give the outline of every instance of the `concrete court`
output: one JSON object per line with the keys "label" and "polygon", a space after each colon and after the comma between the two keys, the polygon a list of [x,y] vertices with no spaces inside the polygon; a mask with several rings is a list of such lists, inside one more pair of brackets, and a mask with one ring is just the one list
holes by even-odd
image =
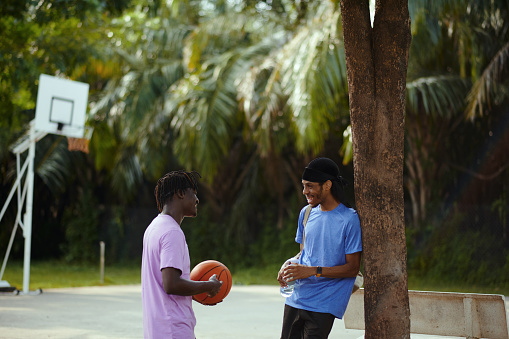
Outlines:
{"label": "concrete court", "polygon": [[[52,289],[45,290],[40,295],[20,295],[0,294],[0,338],[16,339],[21,338],[89,338],[97,339],[108,338],[143,338],[142,324],[141,285],[123,286],[91,287]],[[284,299],[279,294],[278,286],[233,286],[229,296],[221,303],[215,306],[204,306],[197,303],[192,303],[197,319],[195,333],[198,339],[232,338],[279,338],[280,333]],[[346,330],[342,320],[336,320],[333,330],[329,338],[357,339],[363,337],[364,330]],[[456,338],[412,334],[412,339]]]}

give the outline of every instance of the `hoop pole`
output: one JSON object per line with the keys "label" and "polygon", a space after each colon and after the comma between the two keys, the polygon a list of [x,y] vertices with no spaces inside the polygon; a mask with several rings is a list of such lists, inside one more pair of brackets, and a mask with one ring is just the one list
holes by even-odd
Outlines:
{"label": "hoop pole", "polygon": [[29,162],[27,177],[26,177],[28,187],[27,191],[26,210],[24,217],[24,223],[23,234],[25,238],[24,259],[23,289],[24,294],[29,294],[30,268],[31,245],[32,229],[33,198],[34,182],[34,164],[36,140],[35,128],[31,126],[30,133],[30,142],[28,158]]}
{"label": "hoop pole", "polygon": [[0,214],[0,220],[2,219],[5,212],[15,192],[17,192],[18,209],[15,223],[12,231],[7,250],[5,254],[2,266],[0,272],[0,280],[2,279],[5,271],[6,266],[10,253],[18,225],[20,225],[23,230],[24,226],[21,222],[20,216],[23,205],[23,201],[25,197],[27,187],[25,182],[22,195],[20,195],[21,187],[21,181],[24,174],[29,164],[29,159],[25,160],[23,165],[20,169],[20,154],[16,153],[17,162],[16,166],[17,172],[17,177],[15,182],[12,188]]}
{"label": "hoop pole", "polygon": [[[20,194],[21,180],[19,183],[19,185],[17,191],[17,202],[18,210],[16,219],[18,219],[20,215],[20,212],[22,207],[21,194]],[[16,153],[16,164],[17,178],[20,178],[22,176],[20,173],[21,168],[20,167],[21,158],[20,157],[20,153]]]}
{"label": "hoop pole", "polygon": [[21,178],[23,175],[29,163],[28,158],[20,172],[18,172],[18,176],[12,188],[0,214],[0,220],[1,220],[9,204],[11,199],[18,188],[20,184]]}
{"label": "hoop pole", "polygon": [[16,232],[18,225],[17,220],[12,231],[8,246],[3,262],[0,272],[0,280],[2,280],[5,270],[8,258],[9,257],[12,246]]}

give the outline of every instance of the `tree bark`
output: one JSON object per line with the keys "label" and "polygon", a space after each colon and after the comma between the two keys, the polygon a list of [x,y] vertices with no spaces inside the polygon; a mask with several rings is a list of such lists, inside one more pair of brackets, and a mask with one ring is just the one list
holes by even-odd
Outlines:
{"label": "tree bark", "polygon": [[356,205],[362,225],[365,284],[365,338],[410,338],[409,306],[406,261],[403,178],[404,152],[404,126],[406,79],[408,56],[411,39],[408,0],[377,0],[373,29],[370,24],[369,0],[341,0],[341,8],[348,80],[354,157]]}

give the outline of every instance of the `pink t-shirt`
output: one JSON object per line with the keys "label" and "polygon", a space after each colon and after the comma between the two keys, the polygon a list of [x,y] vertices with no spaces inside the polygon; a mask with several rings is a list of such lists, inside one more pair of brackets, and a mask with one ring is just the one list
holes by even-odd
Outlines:
{"label": "pink t-shirt", "polygon": [[190,258],[185,236],[179,225],[171,216],[159,214],[146,229],[143,240],[143,250],[141,274],[142,288],[143,320],[144,338],[184,339],[195,339],[194,330],[196,319],[192,307],[192,296],[167,295],[163,287],[161,269],[171,267],[181,270],[183,279],[190,279]]}

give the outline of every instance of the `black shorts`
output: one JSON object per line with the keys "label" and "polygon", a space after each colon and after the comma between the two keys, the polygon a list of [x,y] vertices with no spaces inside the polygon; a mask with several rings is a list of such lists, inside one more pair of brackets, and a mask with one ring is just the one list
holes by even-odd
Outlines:
{"label": "black shorts", "polygon": [[285,305],[282,330],[281,339],[326,339],[330,333],[335,319],[335,316],[329,313],[323,313],[308,311]]}

